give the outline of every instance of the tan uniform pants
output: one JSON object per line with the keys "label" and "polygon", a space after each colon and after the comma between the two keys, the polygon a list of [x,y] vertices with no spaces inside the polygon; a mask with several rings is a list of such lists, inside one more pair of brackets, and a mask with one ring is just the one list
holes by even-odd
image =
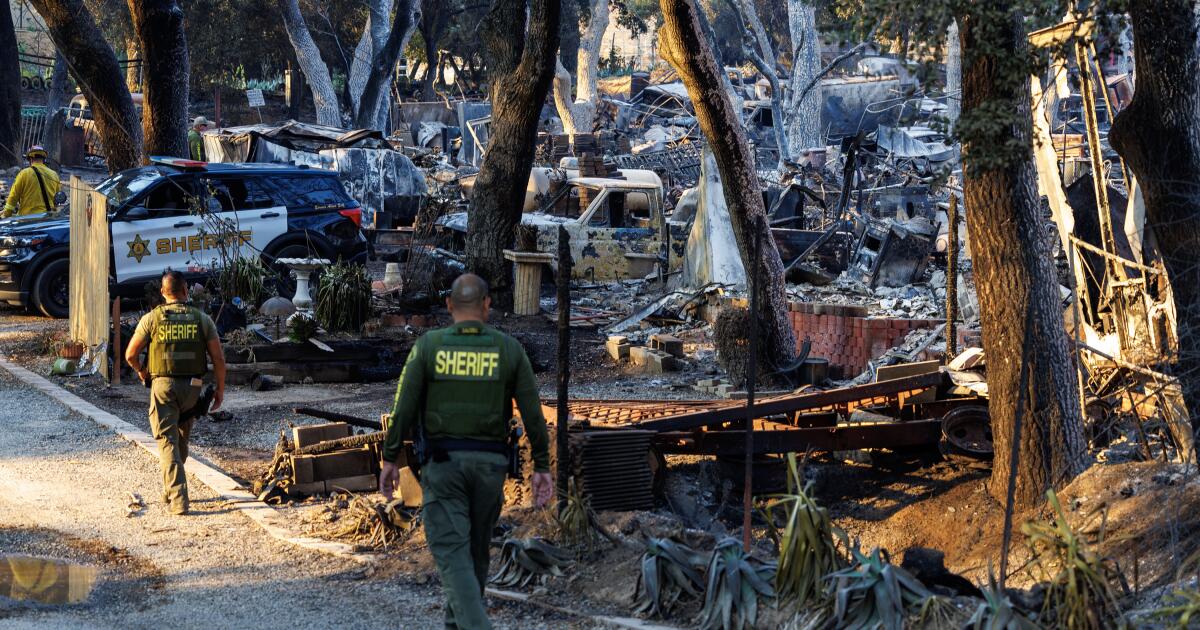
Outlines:
{"label": "tan uniform pants", "polygon": [[191,385],[191,377],[156,377],[152,379],[149,415],[151,430],[158,444],[163,480],[163,500],[176,512],[188,510],[189,504],[184,463],[187,458],[189,438],[193,421],[179,422],[182,412],[192,408],[199,398],[200,387]]}

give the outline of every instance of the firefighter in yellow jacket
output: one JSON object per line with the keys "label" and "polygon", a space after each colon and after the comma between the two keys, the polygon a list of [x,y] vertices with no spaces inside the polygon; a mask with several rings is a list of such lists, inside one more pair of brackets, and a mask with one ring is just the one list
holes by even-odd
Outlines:
{"label": "firefighter in yellow jacket", "polygon": [[21,216],[45,213],[55,208],[54,199],[60,188],[60,179],[58,174],[44,163],[48,155],[43,146],[35,145],[29,149],[26,155],[31,165],[19,172],[12,185],[0,217]]}

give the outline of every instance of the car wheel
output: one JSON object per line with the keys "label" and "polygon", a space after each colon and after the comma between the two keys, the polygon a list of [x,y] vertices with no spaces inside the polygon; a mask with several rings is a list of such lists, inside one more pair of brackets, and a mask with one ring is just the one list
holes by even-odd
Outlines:
{"label": "car wheel", "polygon": [[35,307],[48,317],[57,318],[66,318],[69,313],[69,259],[61,258],[51,262],[42,269],[35,280],[32,292],[32,300]]}
{"label": "car wheel", "polygon": [[[288,266],[275,262],[279,259],[316,257],[320,258],[325,256],[315,248],[311,248],[305,244],[291,244],[283,247],[263,261],[268,267],[274,271],[276,291],[280,297],[291,298],[295,295],[296,287],[296,282]],[[321,271],[317,271],[312,274],[310,284],[310,293],[315,300],[316,291],[319,285]]]}

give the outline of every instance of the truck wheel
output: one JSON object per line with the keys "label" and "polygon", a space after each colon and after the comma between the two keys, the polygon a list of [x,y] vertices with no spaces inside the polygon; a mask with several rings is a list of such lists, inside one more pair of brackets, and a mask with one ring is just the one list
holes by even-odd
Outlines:
{"label": "truck wheel", "polygon": [[57,318],[66,318],[69,313],[69,259],[61,258],[51,262],[42,269],[35,280],[32,292],[32,300],[35,307],[48,317]]}

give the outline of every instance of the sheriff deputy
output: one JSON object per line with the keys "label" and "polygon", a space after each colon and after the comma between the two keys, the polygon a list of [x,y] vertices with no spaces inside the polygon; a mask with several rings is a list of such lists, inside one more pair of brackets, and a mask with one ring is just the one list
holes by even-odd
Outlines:
{"label": "sheriff deputy", "polygon": [[447,305],[454,322],[451,326],[426,333],[414,345],[400,377],[383,454],[384,463],[380,476],[380,491],[390,502],[399,480],[398,466],[404,439],[414,433],[423,433],[421,484],[423,495],[422,516],[428,541],[446,594],[445,623],[447,628],[491,629],[483,597],[489,562],[489,543],[503,504],[503,490],[507,467],[507,440],[514,398],[532,447],[534,466],[532,488],[537,508],[550,501],[553,491],[549,467],[549,438],[530,361],[518,341],[485,324],[490,306],[487,284],[477,275],[465,274],[455,279]]}
{"label": "sheriff deputy", "polygon": [[[127,363],[151,389],[149,415],[151,429],[158,443],[163,479],[163,499],[172,514],[181,515],[189,513],[189,501],[184,463],[187,459],[188,443],[194,419],[181,421],[181,415],[195,407],[200,397],[203,376],[207,371],[209,357],[212,361],[216,387],[210,411],[218,410],[223,400],[225,385],[225,360],[215,324],[205,313],[187,304],[188,294],[186,282],[179,271],[167,270],[162,274],[160,292],[166,302],[141,318],[125,354]],[[141,365],[139,354],[149,344],[148,369]]]}

